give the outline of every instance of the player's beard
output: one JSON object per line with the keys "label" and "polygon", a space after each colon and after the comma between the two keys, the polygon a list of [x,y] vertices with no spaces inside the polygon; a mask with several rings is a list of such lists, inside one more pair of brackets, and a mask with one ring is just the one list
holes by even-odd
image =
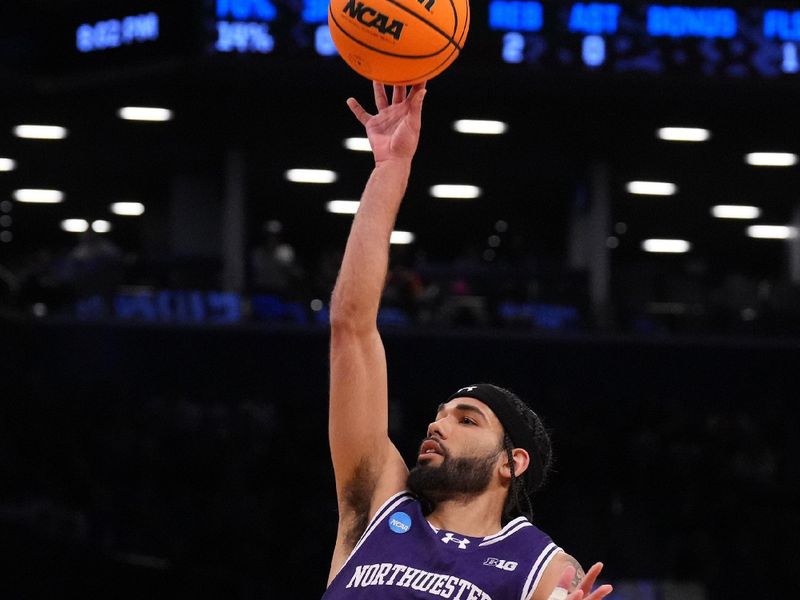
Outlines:
{"label": "player's beard", "polygon": [[410,470],[407,481],[407,488],[427,504],[429,510],[433,510],[439,503],[451,500],[463,501],[484,492],[489,486],[496,463],[498,451],[482,456],[454,458],[445,454],[439,466],[419,462],[415,467]]}

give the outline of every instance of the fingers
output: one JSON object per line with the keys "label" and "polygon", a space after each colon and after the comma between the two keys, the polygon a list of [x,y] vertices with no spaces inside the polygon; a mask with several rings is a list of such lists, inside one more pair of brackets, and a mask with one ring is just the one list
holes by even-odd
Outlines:
{"label": "fingers", "polygon": [[[599,600],[603,598],[609,594],[613,591],[613,586],[606,584],[600,586],[590,594],[586,596],[586,600]],[[583,590],[577,590],[582,591]]]}
{"label": "fingers", "polygon": [[603,567],[603,563],[597,562],[590,568],[581,581],[580,588],[584,590],[588,594],[592,589],[597,578]]}
{"label": "fingers", "polygon": [[[420,117],[422,102],[426,93],[426,82],[412,86],[410,94],[408,94],[406,86],[401,85],[393,86],[392,99],[391,105],[400,104],[404,102],[410,103],[412,110],[410,115],[414,125],[420,127]],[[373,87],[376,106],[379,112],[389,107],[389,102],[384,84],[373,80]],[[366,125],[368,120],[374,116],[366,111],[358,101],[351,97],[347,99],[347,105],[362,125]]]}
{"label": "fingers", "polygon": [[612,592],[612,586],[607,584],[599,586],[596,590],[592,591],[592,588],[597,578],[604,566],[602,562],[597,562],[590,568],[581,582],[580,589],[585,594],[585,600],[600,600]]}
{"label": "fingers", "polygon": [[557,586],[568,590],[575,576],[576,570],[572,565],[567,565],[562,572]]}
{"label": "fingers", "polygon": [[547,600],[600,600],[612,592],[612,586],[606,584],[599,586],[596,590],[592,591],[592,587],[599,574],[603,567],[603,563],[597,562],[591,567],[583,579],[579,588],[570,594],[567,593],[576,572],[573,566],[567,565],[562,572],[557,585]]}
{"label": "fingers", "polygon": [[386,93],[385,87],[383,84],[373,80],[373,86],[375,101],[376,106],[379,111],[384,109],[388,107],[389,105],[388,99]]}
{"label": "fingers", "polygon": [[[401,104],[407,100],[415,100],[418,108],[421,103],[426,85],[426,81],[411,87],[411,91],[409,95],[406,85],[396,85],[392,86],[392,96],[391,105]],[[387,96],[385,85],[377,81],[373,81],[373,88],[376,107],[379,112],[390,106],[389,100]]]}
{"label": "fingers", "polygon": [[392,104],[398,104],[402,102],[406,99],[406,94],[407,90],[405,85],[394,85],[393,88],[392,100]]}
{"label": "fingers", "polygon": [[419,109],[426,94],[426,85],[424,81],[423,83],[419,84],[413,86],[410,93],[408,97],[408,101],[412,103],[415,107],[415,108]]}
{"label": "fingers", "polygon": [[362,107],[358,101],[351,97],[347,99],[346,103],[355,116],[362,125],[366,125],[367,121],[371,118],[371,115]]}
{"label": "fingers", "polygon": [[[568,590],[577,570],[572,565],[567,565],[562,572],[557,585],[548,598],[548,600],[567,600],[568,596]],[[582,600],[578,597],[575,597],[574,593],[569,596],[569,600]],[[582,598],[582,590],[576,590],[581,593]]]}
{"label": "fingers", "polygon": [[420,129],[421,125],[421,118],[422,104],[427,91],[424,88],[424,83],[421,87],[414,86],[407,101],[411,105],[411,109],[409,115],[410,124],[416,129]]}
{"label": "fingers", "polygon": [[[551,593],[546,600],[568,600],[568,593],[566,589],[558,585]],[[574,594],[569,596],[569,600],[581,600],[575,598]],[[582,594],[581,590],[577,591]]]}

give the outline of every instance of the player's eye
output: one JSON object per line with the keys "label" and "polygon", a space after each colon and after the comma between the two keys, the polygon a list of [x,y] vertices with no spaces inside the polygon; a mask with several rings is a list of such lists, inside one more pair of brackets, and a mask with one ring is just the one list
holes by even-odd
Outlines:
{"label": "player's eye", "polygon": [[477,424],[474,420],[470,418],[465,416],[466,417],[462,417],[461,422],[466,424],[475,425]]}

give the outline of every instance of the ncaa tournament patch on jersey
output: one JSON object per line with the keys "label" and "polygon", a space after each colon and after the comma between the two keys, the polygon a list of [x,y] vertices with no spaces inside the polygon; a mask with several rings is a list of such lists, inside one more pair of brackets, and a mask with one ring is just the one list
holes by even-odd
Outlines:
{"label": "ncaa tournament patch on jersey", "polygon": [[406,512],[398,511],[391,515],[388,521],[389,529],[395,533],[402,534],[406,533],[410,530],[412,523],[411,518]]}

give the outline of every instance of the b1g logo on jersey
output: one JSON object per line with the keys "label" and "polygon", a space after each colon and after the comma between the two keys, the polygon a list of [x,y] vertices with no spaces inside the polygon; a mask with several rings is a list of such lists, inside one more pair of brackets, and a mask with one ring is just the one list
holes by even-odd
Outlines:
{"label": "b1g logo on jersey", "polygon": [[491,557],[488,557],[483,564],[487,566],[493,566],[500,569],[507,571],[513,571],[517,568],[518,564],[517,562],[504,560]]}
{"label": "b1g logo on jersey", "polygon": [[405,23],[395,19],[390,20],[389,16],[382,13],[361,1],[353,0],[349,0],[347,4],[344,6],[343,11],[347,16],[356,20],[369,28],[375,28],[382,34],[387,34],[392,36],[396,40],[400,39]]}

